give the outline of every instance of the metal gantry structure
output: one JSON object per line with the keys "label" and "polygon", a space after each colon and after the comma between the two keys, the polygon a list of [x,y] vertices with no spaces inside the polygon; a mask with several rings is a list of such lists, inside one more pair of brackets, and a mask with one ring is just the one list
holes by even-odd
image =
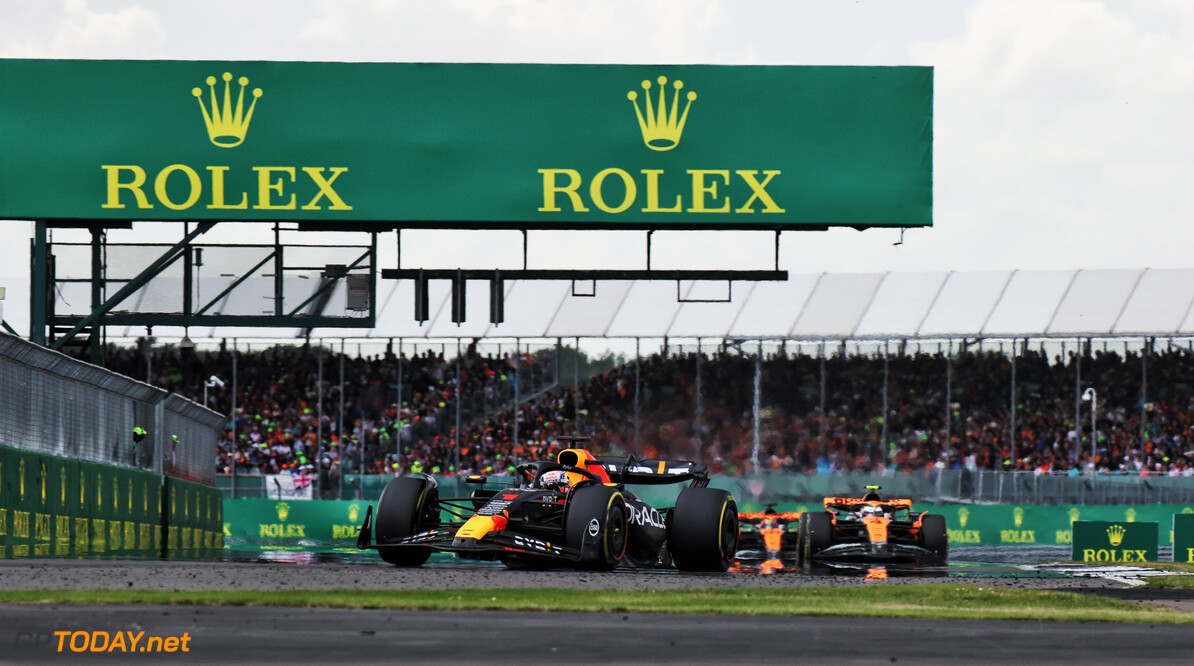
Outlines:
{"label": "metal gantry structure", "polygon": [[[505,322],[505,299],[511,283],[571,282],[573,296],[594,295],[598,281],[676,282],[676,301],[686,300],[680,285],[700,281],[725,282],[727,300],[732,299],[732,282],[785,281],[789,273],[778,268],[779,231],[776,235],[776,268],[765,270],[661,270],[650,267],[650,230],[647,234],[647,267],[639,270],[528,269],[524,230],[523,269],[466,269],[378,268],[378,237],[382,230],[370,227],[340,232],[346,235],[367,233],[368,241],[357,245],[308,245],[288,240],[294,232],[327,230],[324,226],[299,224],[287,229],[274,222],[272,243],[200,243],[217,222],[184,223],[182,238],[172,243],[109,243],[107,230],[132,226],[108,221],[38,220],[32,241],[30,324],[30,341],[60,350],[84,338],[90,362],[101,364],[106,327],[145,327],[148,338],[153,327],[229,329],[247,328],[284,330],[278,337],[309,338],[316,329],[357,330],[368,335],[378,327],[379,278],[411,283],[411,307],[405,317],[420,327],[431,318],[431,283],[448,283],[451,297],[451,321],[458,326],[468,318],[465,294],[469,281],[489,281],[489,325],[497,326]],[[50,241],[50,229],[86,229],[90,234],[90,243]],[[238,261],[224,260],[217,276],[200,277],[206,254],[209,267],[218,258],[238,254]],[[122,260],[111,259],[113,252],[122,252]],[[590,284],[589,294],[576,288]],[[338,257],[333,264],[323,255]]]}

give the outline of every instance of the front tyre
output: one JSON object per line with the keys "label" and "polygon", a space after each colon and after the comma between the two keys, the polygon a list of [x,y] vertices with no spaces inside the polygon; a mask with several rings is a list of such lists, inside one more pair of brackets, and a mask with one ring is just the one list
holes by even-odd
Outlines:
{"label": "front tyre", "polygon": [[[433,514],[437,505],[438,487],[424,478],[412,477],[396,477],[387,484],[379,498],[374,524],[376,542],[380,545],[391,544],[430,528],[437,522]],[[398,548],[379,548],[378,553],[383,560],[395,566],[416,567],[426,562],[432,551],[426,547],[409,546]]]}
{"label": "front tyre", "polygon": [[607,571],[614,569],[621,560],[626,549],[628,529],[628,512],[623,495],[616,489],[602,485],[584,485],[575,489],[569,502],[565,523],[565,544],[581,551],[579,566],[586,569]]}
{"label": "front tyre", "polygon": [[676,567],[682,571],[703,572],[725,572],[736,555],[739,535],[738,513],[736,503],[730,493],[724,490],[697,487],[685,489],[680,493],[668,524],[667,546]]}

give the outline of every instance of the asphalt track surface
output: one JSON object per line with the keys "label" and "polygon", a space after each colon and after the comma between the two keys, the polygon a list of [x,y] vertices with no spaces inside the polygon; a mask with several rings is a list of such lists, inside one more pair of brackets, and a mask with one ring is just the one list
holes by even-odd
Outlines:
{"label": "asphalt track surface", "polygon": [[[1194,626],[1082,623],[694,615],[309,609],[169,606],[83,606],[36,604],[0,604],[0,663],[376,663],[808,663],[1190,663]],[[496,566],[431,566],[407,571],[378,564],[291,564],[236,562],[21,560],[0,562],[0,589],[141,589],[174,590],[221,589],[261,590],[362,588],[395,590],[473,587],[572,587],[579,589],[657,589],[684,587],[767,587],[895,585],[941,582],[942,578],[900,577],[870,582],[860,576],[754,575],[695,575],[672,572],[627,572],[512,571]],[[59,653],[55,631],[145,632],[147,636],[189,638],[187,653],[72,652],[67,642]],[[1085,578],[962,575],[946,580],[983,585],[1083,591],[1132,598],[1145,591],[1102,580]]]}

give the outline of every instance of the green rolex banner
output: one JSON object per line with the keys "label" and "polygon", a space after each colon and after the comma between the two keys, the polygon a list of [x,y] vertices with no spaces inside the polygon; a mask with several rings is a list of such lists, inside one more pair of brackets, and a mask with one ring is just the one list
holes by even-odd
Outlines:
{"label": "green rolex banner", "polygon": [[224,547],[235,550],[238,546],[270,546],[274,548],[324,546],[354,547],[369,502],[338,500],[292,500],[238,499],[223,501]]}
{"label": "green rolex banner", "polygon": [[1185,563],[1194,564],[1194,513],[1179,513],[1173,515],[1173,561]]}
{"label": "green rolex banner", "polygon": [[1096,563],[1125,563],[1149,561],[1156,561],[1158,548],[1158,522],[1133,522],[1075,521],[1073,525],[1073,537],[1072,558],[1076,561]]}
{"label": "green rolex banner", "polygon": [[335,221],[506,228],[792,228],[834,226],[927,226],[932,224],[933,69],[928,67],[846,67],[663,65],[417,64],[286,62],[19,60],[0,60],[0,219],[225,220]]}

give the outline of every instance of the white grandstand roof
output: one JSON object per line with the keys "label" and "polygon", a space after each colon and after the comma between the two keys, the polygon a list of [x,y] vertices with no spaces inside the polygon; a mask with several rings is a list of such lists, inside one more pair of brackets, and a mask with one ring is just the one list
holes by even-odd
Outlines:
{"label": "white grandstand roof", "polygon": [[[562,281],[506,281],[505,322],[496,326],[488,323],[488,282],[469,281],[465,324],[451,323],[449,282],[435,279],[430,284],[430,321],[420,325],[414,319],[412,280],[379,280],[377,325],[372,329],[322,328],[313,333],[320,338],[430,339],[477,338],[710,338],[835,340],[955,338],[1185,336],[1194,334],[1194,269],[1015,271],[845,274],[792,274],[787,282],[697,284],[660,281],[610,281],[593,284]],[[272,279],[249,279],[212,310],[232,314],[261,314],[272,292]],[[192,338],[285,338],[297,336],[300,329],[190,327]],[[161,279],[133,297],[128,310],[157,312],[178,288]],[[314,285],[308,280],[286,280],[287,302],[301,303]],[[344,315],[345,287],[340,283],[330,302],[329,315]],[[205,277],[202,292],[215,296],[232,281]],[[131,337],[143,334],[141,327],[110,328],[110,336]],[[76,302],[89,302],[84,293],[78,293]]]}

